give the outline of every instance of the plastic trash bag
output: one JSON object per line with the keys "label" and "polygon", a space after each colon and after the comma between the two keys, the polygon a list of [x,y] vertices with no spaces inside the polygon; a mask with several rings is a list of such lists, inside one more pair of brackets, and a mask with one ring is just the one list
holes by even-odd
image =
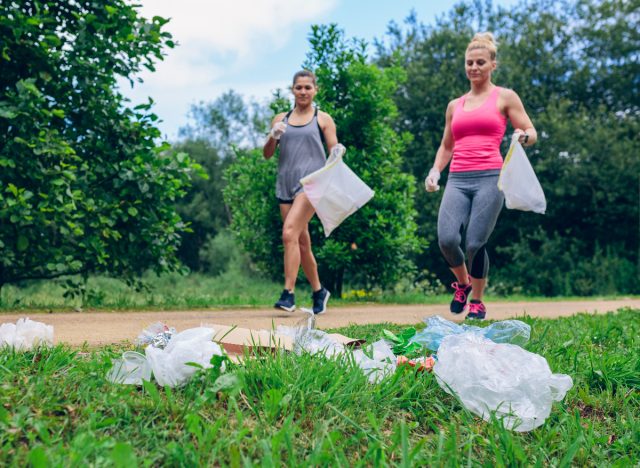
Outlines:
{"label": "plastic trash bag", "polygon": [[11,323],[5,323],[0,326],[0,347],[11,347],[18,351],[30,350],[39,346],[53,346],[53,326],[45,324],[41,322],[33,321],[28,318],[19,318],[15,324]]}
{"label": "plastic trash bag", "polygon": [[315,324],[315,316],[301,320],[295,327],[277,326],[276,334],[289,336],[294,338],[293,352],[299,355],[306,352],[312,355],[320,354],[328,358],[335,359],[344,358],[349,363],[351,358],[354,364],[365,372],[370,383],[376,383],[396,369],[397,361],[389,343],[384,340],[379,340],[368,347],[367,351],[372,357],[368,356],[363,350],[356,350],[352,352],[341,343],[337,342],[326,332],[312,328]]}
{"label": "plastic trash bag", "polygon": [[150,381],[152,372],[151,367],[146,358],[143,354],[133,351],[127,351],[122,354],[122,359],[113,360],[113,366],[106,377],[110,382],[122,384],[142,385],[143,380]]}
{"label": "plastic trash bag", "polygon": [[356,365],[365,372],[370,383],[374,384],[378,382],[388,375],[392,374],[396,370],[397,364],[397,359],[393,352],[389,343],[384,340],[379,340],[366,348],[372,355],[371,359],[363,350],[355,350],[352,355]]}
{"label": "plastic trash bag", "polygon": [[323,226],[326,237],[349,216],[368,202],[374,195],[374,191],[363,182],[343,161],[344,151],[340,154],[330,156],[324,167],[308,175],[300,180],[306,194]]}
{"label": "plastic trash bag", "polygon": [[276,329],[276,334],[292,337],[294,341],[293,352],[299,355],[305,352],[314,355],[320,353],[328,357],[333,357],[344,353],[346,347],[329,336],[326,332],[312,328],[315,324],[315,317],[311,319],[305,319],[299,322],[298,326],[293,327],[279,326]]}
{"label": "plastic trash bag", "polygon": [[563,374],[553,374],[545,358],[525,350],[517,345],[497,343],[473,333],[446,336],[442,341],[438,353],[438,358],[433,369],[439,384],[446,392],[457,395],[467,409],[488,421],[493,410],[497,417],[502,419],[506,428],[521,432],[529,431],[542,425],[551,412],[552,402],[562,400],[573,384],[571,377]]}
{"label": "plastic trash bag", "polygon": [[504,193],[506,206],[507,208],[525,211],[532,211],[537,213],[544,214],[546,210],[546,199],[542,188],[528,159],[522,146],[518,141],[519,133],[514,133],[509,150],[506,157],[498,181],[498,188]]}
{"label": "plastic trash bag", "polygon": [[417,343],[433,351],[437,351],[443,338],[450,335],[459,334],[470,332],[483,336],[497,343],[509,343],[519,345],[523,345],[528,342],[530,338],[531,328],[528,324],[517,320],[506,320],[494,323],[485,328],[464,324],[460,325],[445,319],[440,316],[435,316],[424,319],[428,327],[416,333],[409,341],[409,343]]}
{"label": "plastic trash bag", "polygon": [[204,368],[211,368],[210,361],[213,355],[223,355],[221,347],[212,340],[215,333],[212,328],[198,327],[185,330],[173,336],[164,349],[159,348],[149,345],[144,351],[155,378],[159,385],[174,387],[184,385],[199,368],[187,363],[194,363]]}

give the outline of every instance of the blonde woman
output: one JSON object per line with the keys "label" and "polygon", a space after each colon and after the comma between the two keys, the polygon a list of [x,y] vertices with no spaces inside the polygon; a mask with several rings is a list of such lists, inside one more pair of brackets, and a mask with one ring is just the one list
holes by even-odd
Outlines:
{"label": "blonde woman", "polygon": [[[496,186],[503,161],[500,152],[500,144],[504,136],[508,119],[519,135],[519,141],[526,146],[533,145],[537,139],[537,133],[518,95],[512,90],[496,86],[492,81],[492,73],[497,67],[497,47],[493,35],[489,32],[476,34],[468,45],[465,55],[465,71],[470,84],[470,90],[462,96],[451,101],[447,107],[444,134],[433,165],[425,181],[426,190],[430,192],[438,190],[440,175],[450,162],[449,174],[438,217],[438,240],[440,249],[456,279],[453,284],[454,296],[450,306],[451,312],[457,314],[465,311],[470,297],[467,319],[485,319],[487,310],[482,300],[489,269],[489,259],[486,249],[486,244],[494,228],[505,198]],[[461,248],[462,232],[465,236],[465,253]]]}

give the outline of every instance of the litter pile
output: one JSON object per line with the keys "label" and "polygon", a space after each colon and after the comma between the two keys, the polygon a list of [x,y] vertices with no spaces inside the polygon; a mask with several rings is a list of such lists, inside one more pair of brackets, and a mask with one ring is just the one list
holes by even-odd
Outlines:
{"label": "litter pile", "polygon": [[41,322],[33,321],[28,318],[19,318],[16,323],[4,323],[0,325],[0,348],[7,347],[15,349],[17,351],[24,351],[31,350],[40,346],[53,346],[53,326],[47,325]]}
{"label": "litter pile", "polygon": [[[160,322],[151,325],[138,336],[137,344],[145,347],[144,354],[132,351],[123,352],[122,358],[114,360],[107,377],[110,382],[139,385],[154,378],[159,385],[173,387],[184,385],[201,368],[212,368],[212,356],[226,356],[235,361],[248,350],[284,350],[299,354],[319,355],[362,370],[373,385],[403,366],[411,366],[419,370],[433,371],[437,382],[444,391],[456,396],[467,409],[488,421],[493,414],[504,422],[505,428],[525,432],[542,425],[551,412],[553,401],[561,401],[574,384],[569,375],[553,374],[545,358],[522,348],[529,340],[531,332],[529,325],[517,320],[507,320],[494,323],[484,328],[465,324],[459,325],[437,316],[425,319],[426,327],[419,332],[410,327],[397,334],[383,330],[381,339],[362,349],[364,341],[337,334],[330,334],[315,328],[315,316],[310,315],[293,327],[278,326],[276,330],[253,330],[214,324],[188,329],[178,333]],[[8,347],[20,351],[53,345],[53,326],[21,317],[17,322],[0,324],[0,348]],[[428,357],[427,351],[437,353]]]}
{"label": "litter pile", "polygon": [[147,344],[144,355],[133,351],[128,351],[123,354],[122,358],[114,361],[113,365],[106,378],[114,383],[141,385],[143,380],[149,381],[153,375],[158,384],[162,386],[176,387],[186,384],[199,368],[212,368],[211,360],[214,355],[223,355],[222,348],[213,339],[215,332],[212,328],[204,327],[198,327],[185,330],[177,334],[174,329],[158,322],[145,329],[138,338],[138,344]]}

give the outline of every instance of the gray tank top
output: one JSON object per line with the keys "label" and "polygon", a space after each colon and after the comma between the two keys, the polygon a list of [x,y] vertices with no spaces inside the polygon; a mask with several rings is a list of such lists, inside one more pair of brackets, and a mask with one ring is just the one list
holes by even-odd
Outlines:
{"label": "gray tank top", "polygon": [[318,123],[316,109],[312,119],[307,125],[296,126],[287,123],[290,112],[283,120],[287,125],[286,132],[280,137],[280,151],[278,163],[278,172],[276,186],[276,197],[282,200],[291,200],[303,190],[299,180],[324,166],[326,160],[326,156],[322,141],[321,130]]}

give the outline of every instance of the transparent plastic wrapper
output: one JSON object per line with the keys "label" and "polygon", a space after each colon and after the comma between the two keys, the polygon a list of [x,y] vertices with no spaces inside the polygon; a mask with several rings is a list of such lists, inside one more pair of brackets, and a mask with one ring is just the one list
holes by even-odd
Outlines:
{"label": "transparent plastic wrapper", "polygon": [[28,318],[19,318],[15,324],[11,323],[5,323],[0,326],[0,347],[11,347],[18,351],[23,351],[30,350],[39,346],[53,346],[53,341],[54,335],[53,326],[45,324],[41,322],[33,321]]}
{"label": "transparent plastic wrapper", "polygon": [[393,372],[397,365],[397,361],[389,343],[384,340],[380,340],[367,347],[367,353],[372,355],[372,357],[367,356],[363,350],[356,350],[352,352],[341,343],[336,341],[324,331],[315,329],[315,316],[301,320],[295,327],[278,326],[276,330],[277,334],[289,336],[294,338],[294,353],[299,355],[305,352],[313,355],[320,354],[329,358],[353,358],[353,363],[363,370],[371,383],[377,383],[385,376]]}
{"label": "transparent plastic wrapper", "polygon": [[337,342],[324,331],[315,329],[315,317],[311,315],[302,320],[294,327],[280,326],[276,327],[276,334],[288,336],[294,338],[294,343],[293,352],[299,355],[305,352],[314,355],[320,353],[328,357],[333,357],[344,353],[345,349],[344,345]]}
{"label": "transparent plastic wrapper", "polygon": [[161,322],[155,322],[142,331],[136,340],[136,344],[144,346],[149,344],[161,349],[165,348],[172,337],[176,333],[176,329],[168,326]]}
{"label": "transparent plastic wrapper", "polygon": [[467,409],[488,421],[493,410],[497,418],[502,418],[506,428],[520,432],[526,432],[542,425],[551,412],[553,401],[561,401],[573,384],[571,377],[563,374],[553,374],[545,358],[525,350],[516,345],[497,343],[473,333],[446,336],[442,341],[438,353],[438,358],[433,369],[439,385],[447,392],[456,395]]}
{"label": "transparent plastic wrapper", "polygon": [[393,352],[390,344],[384,340],[379,340],[368,347],[367,349],[372,355],[371,359],[363,350],[355,350],[352,355],[357,366],[363,370],[370,383],[376,384],[386,376],[391,374],[396,370],[397,364],[397,359]]}
{"label": "transparent plastic wrapper", "polygon": [[434,316],[423,319],[428,326],[415,334],[409,341],[409,343],[417,343],[433,351],[437,351],[443,338],[450,335],[466,333],[470,332],[487,338],[498,343],[509,343],[519,345],[524,345],[530,340],[531,327],[527,324],[521,321],[515,320],[506,320],[494,323],[485,328],[464,324],[457,324],[451,321],[445,319],[440,316]]}
{"label": "transparent plastic wrapper", "polygon": [[194,363],[204,368],[211,368],[210,360],[215,355],[224,355],[221,347],[212,340],[215,332],[212,328],[198,327],[185,330],[173,336],[164,349],[149,345],[144,351],[155,378],[159,385],[174,387],[184,385],[198,369],[198,368],[187,363]]}
{"label": "transparent plastic wrapper", "polygon": [[308,175],[300,180],[306,194],[323,226],[326,237],[349,216],[366,204],[374,195],[374,191],[363,182],[343,161],[344,151],[340,154],[329,157],[324,167]]}
{"label": "transparent plastic wrapper", "polygon": [[127,351],[122,354],[122,359],[113,360],[113,366],[107,375],[107,380],[114,383],[136,385],[142,385],[143,380],[151,381],[151,367],[146,358],[143,354],[133,351]]}
{"label": "transparent plastic wrapper", "polygon": [[518,141],[519,133],[514,133],[509,150],[505,158],[498,182],[498,187],[504,194],[506,207],[510,209],[514,209],[544,214],[546,210],[546,199],[542,188],[530,163],[522,146]]}

